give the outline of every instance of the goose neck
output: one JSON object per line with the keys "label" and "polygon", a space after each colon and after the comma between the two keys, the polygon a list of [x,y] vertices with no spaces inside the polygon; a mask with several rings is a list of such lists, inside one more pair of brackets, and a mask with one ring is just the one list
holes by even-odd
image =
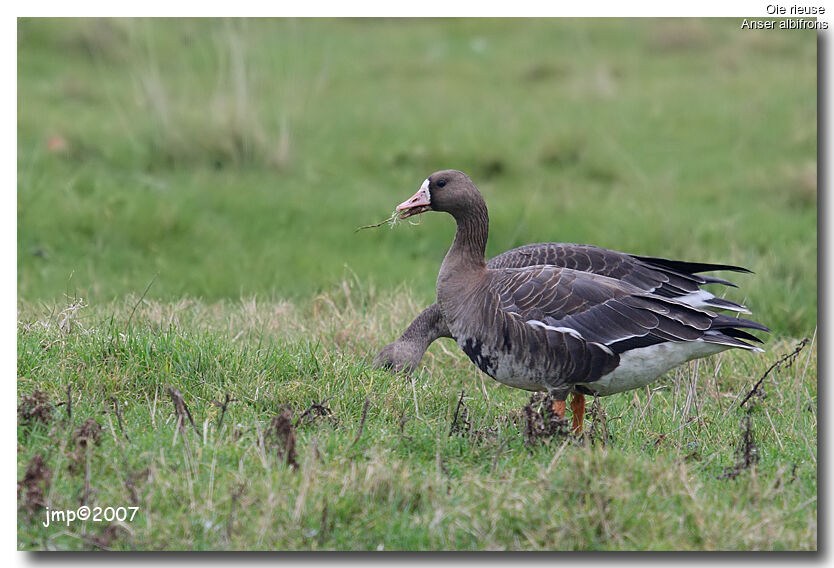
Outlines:
{"label": "goose neck", "polygon": [[473,271],[485,271],[485,251],[488,234],[489,219],[485,204],[481,203],[474,207],[454,216],[457,224],[457,228],[453,243],[447,254],[441,267],[441,276],[452,276],[459,273],[463,274]]}

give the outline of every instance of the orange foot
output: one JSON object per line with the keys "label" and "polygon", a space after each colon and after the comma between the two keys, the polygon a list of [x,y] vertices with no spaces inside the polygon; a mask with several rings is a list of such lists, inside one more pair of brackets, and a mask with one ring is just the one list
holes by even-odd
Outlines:
{"label": "orange foot", "polygon": [[[572,412],[572,430],[575,435],[580,435],[582,432],[585,410],[585,395],[575,392],[572,395],[571,404],[570,404]],[[564,401],[563,404],[562,402],[564,409]]]}

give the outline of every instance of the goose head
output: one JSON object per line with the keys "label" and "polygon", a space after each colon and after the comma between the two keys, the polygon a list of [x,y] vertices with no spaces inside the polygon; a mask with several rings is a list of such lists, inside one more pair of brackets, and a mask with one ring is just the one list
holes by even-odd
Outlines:
{"label": "goose head", "polygon": [[400,339],[385,346],[373,360],[374,368],[383,368],[390,369],[397,373],[402,372],[409,375],[418,367],[427,346],[427,341],[413,341]]}
{"label": "goose head", "polygon": [[401,217],[405,218],[428,211],[435,211],[446,212],[456,217],[463,212],[472,210],[477,205],[484,202],[482,196],[470,178],[463,172],[456,170],[443,170],[431,174],[412,197],[397,206],[396,210],[401,212]]}

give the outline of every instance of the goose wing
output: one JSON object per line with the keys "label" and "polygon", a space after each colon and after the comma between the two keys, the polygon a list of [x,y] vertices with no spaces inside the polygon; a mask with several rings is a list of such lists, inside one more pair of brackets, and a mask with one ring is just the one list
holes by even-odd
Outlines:
{"label": "goose wing", "polygon": [[701,340],[750,349],[755,349],[743,340],[759,340],[738,328],[749,328],[767,331],[766,326],[747,320],[723,316],[668,298],[647,292],[626,282],[587,272],[550,266],[535,266],[523,269],[508,269],[494,272],[492,287],[499,299],[500,308],[529,325],[543,329],[550,333],[569,334],[586,342],[601,345],[616,354],[666,341],[690,341]]}
{"label": "goose wing", "polygon": [[712,283],[736,287],[732,282],[712,276],[705,276],[698,273],[719,270],[746,272],[750,271],[737,266],[677,261],[651,257],[642,257],[589,245],[566,243],[535,243],[513,249],[491,259],[486,265],[490,268],[517,268],[538,265],[549,265],[602,275],[629,283],[647,292],[670,298],[676,298],[688,304],[698,306],[705,305],[717,309],[725,309],[740,312],[748,311],[743,305],[716,297],[699,287]]}

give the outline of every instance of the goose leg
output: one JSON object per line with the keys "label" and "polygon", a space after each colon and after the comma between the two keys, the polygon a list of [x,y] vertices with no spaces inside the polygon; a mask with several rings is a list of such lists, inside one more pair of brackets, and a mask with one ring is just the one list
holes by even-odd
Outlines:
{"label": "goose leg", "polygon": [[585,396],[582,394],[577,392],[573,392],[570,406],[572,413],[572,430],[575,435],[581,434],[582,432],[585,410]]}

